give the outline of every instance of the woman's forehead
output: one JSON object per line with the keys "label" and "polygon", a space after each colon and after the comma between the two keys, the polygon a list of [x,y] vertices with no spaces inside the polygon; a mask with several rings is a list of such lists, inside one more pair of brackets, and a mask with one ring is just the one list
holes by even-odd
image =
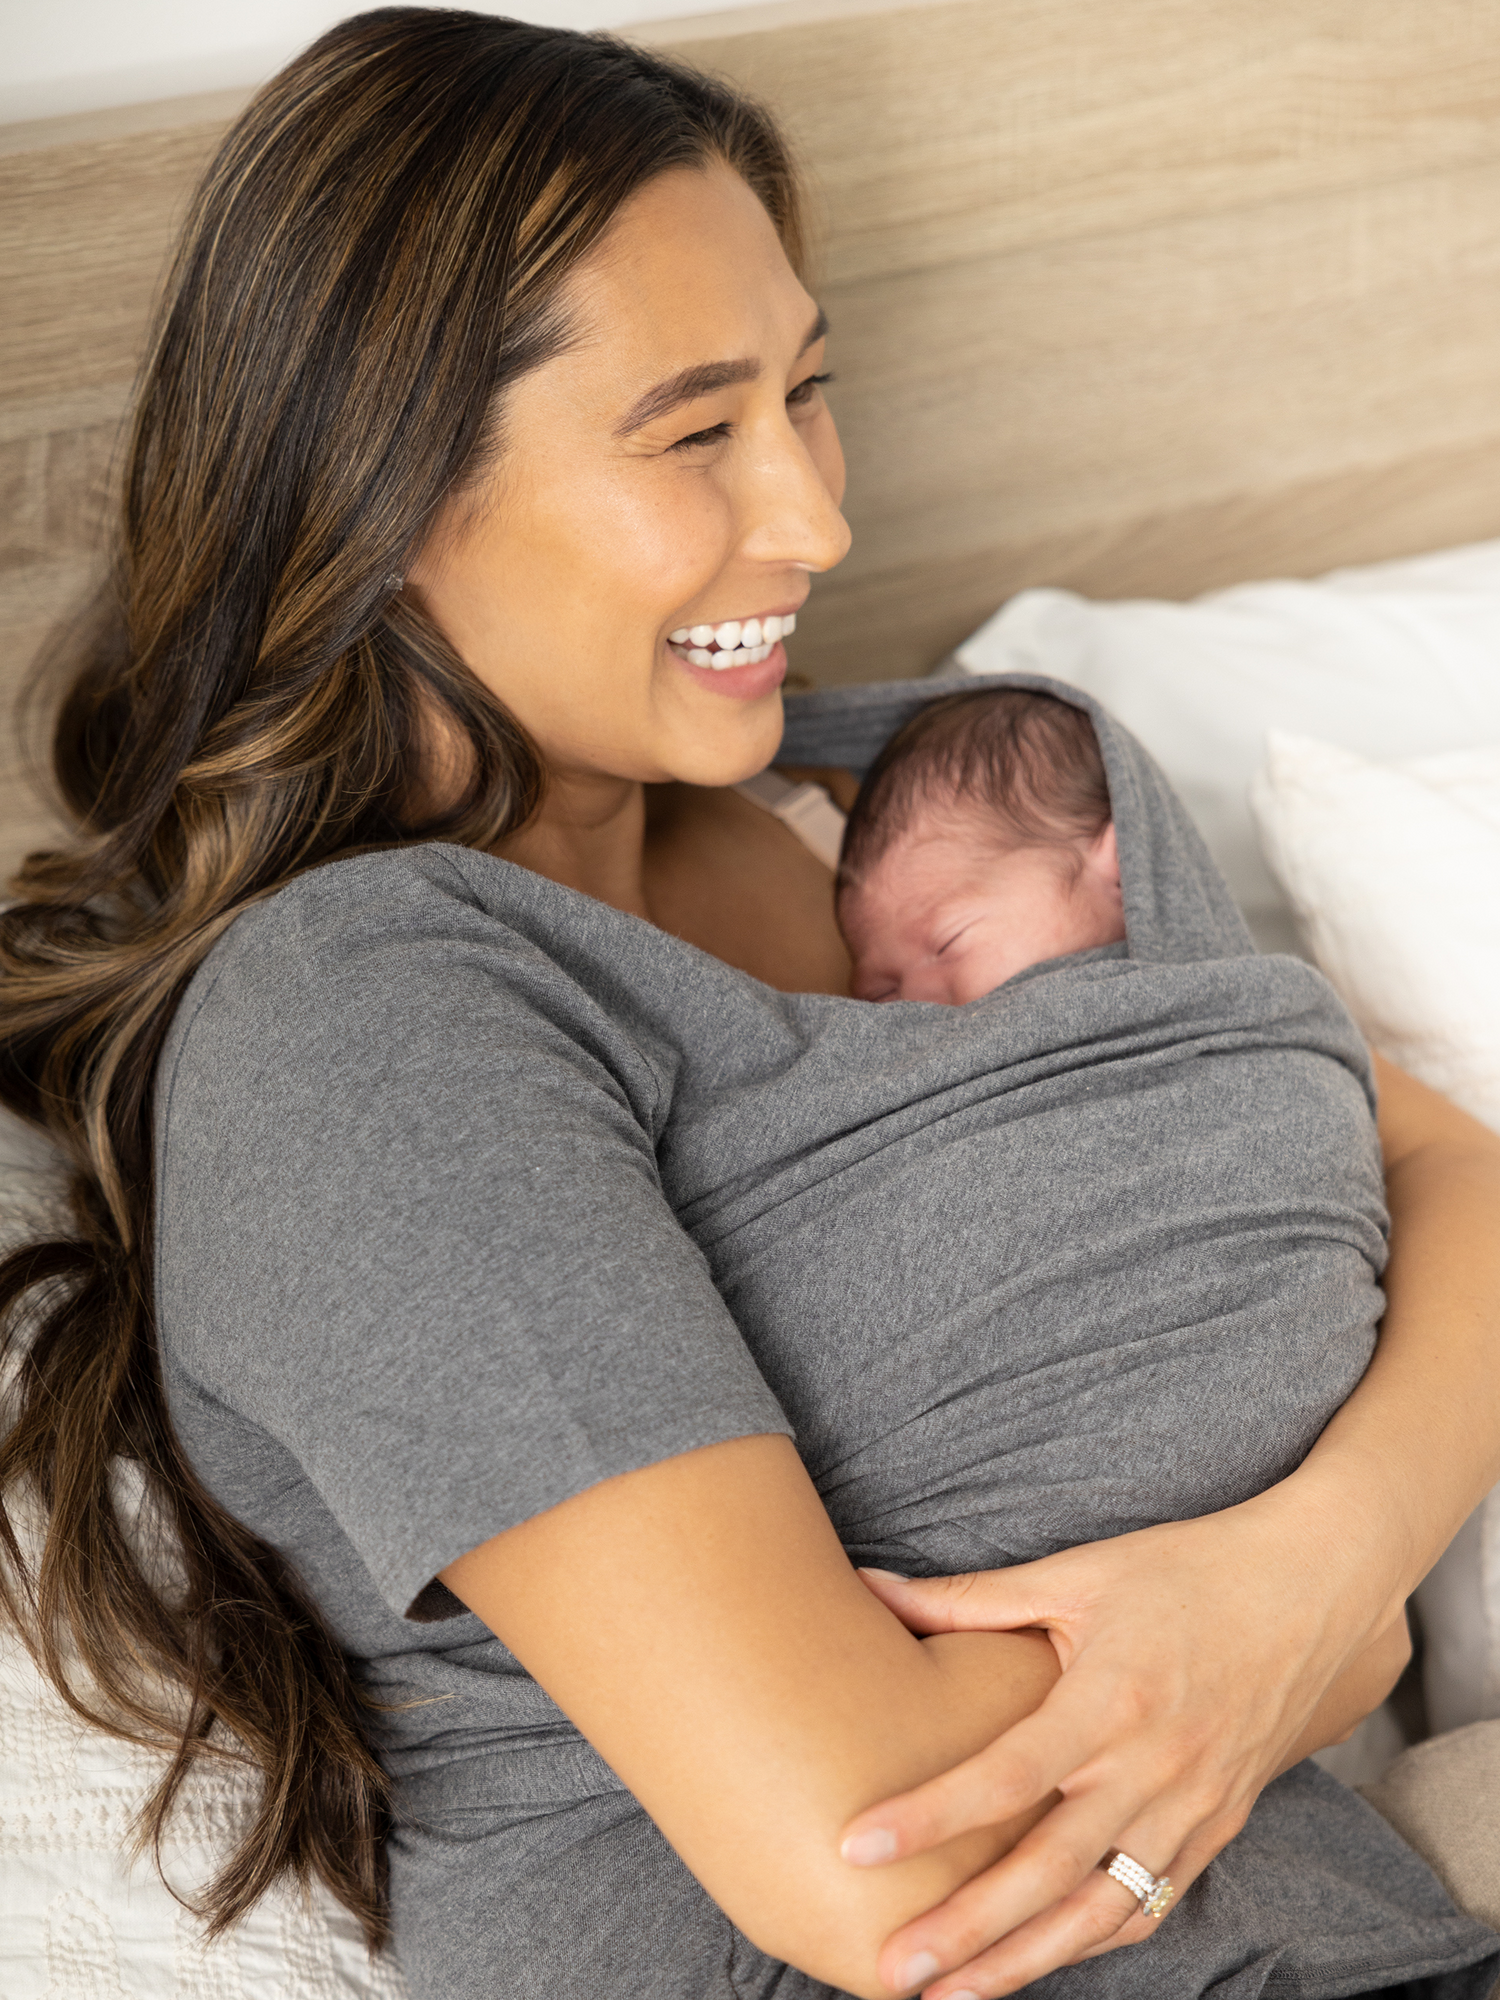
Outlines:
{"label": "woman's forehead", "polygon": [[[821,328],[816,306],[792,271],[770,218],[748,185],[726,167],[675,169],[656,178],[626,204],[612,228],[572,275],[563,294],[575,336],[551,366],[578,391],[606,396],[617,406],[616,423],[664,416],[674,403],[652,403],[653,391],[701,371],[731,371],[742,382],[770,369],[780,376]],[[728,376],[717,382],[706,378],[699,395],[730,384]]]}

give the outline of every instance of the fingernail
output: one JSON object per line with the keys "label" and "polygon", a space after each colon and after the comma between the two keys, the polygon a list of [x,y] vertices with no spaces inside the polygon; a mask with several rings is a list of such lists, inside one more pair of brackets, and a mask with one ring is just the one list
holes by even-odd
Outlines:
{"label": "fingernail", "polygon": [[876,1566],[865,1565],[858,1567],[858,1573],[884,1577],[900,1581],[912,1580],[904,1574]]}
{"label": "fingernail", "polygon": [[944,1996],[944,2000],[980,2000],[980,1996],[968,1989],[961,1989]]}
{"label": "fingernail", "polygon": [[896,1837],[889,1829],[878,1828],[847,1838],[840,1850],[845,1861],[857,1866],[870,1866],[885,1863],[895,1858],[897,1849]]}
{"label": "fingernail", "polygon": [[931,1951],[923,1951],[914,1955],[901,1969],[896,1983],[899,1988],[923,1986],[940,1972],[940,1961]]}

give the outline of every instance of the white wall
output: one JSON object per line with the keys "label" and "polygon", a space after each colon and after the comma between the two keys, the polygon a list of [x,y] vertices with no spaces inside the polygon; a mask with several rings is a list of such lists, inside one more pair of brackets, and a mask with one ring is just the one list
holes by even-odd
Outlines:
{"label": "white wall", "polygon": [[[0,122],[6,123],[194,93],[257,85],[301,47],[337,20],[360,10],[360,0],[0,0]],[[716,0],[502,0],[466,0],[475,11],[504,14],[544,24],[589,29],[716,11]]]}

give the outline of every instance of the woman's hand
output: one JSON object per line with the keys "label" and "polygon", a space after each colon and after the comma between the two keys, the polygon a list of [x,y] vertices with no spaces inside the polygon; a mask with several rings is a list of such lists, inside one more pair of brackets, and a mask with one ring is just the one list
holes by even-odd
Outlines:
{"label": "woman's hand", "polygon": [[889,1938],[880,1956],[881,1975],[896,1988],[923,1979],[929,2000],[1011,1993],[1049,1969],[1147,1937],[1156,1924],[1096,1865],[1108,1848],[1119,1848],[1183,1890],[1240,1828],[1264,1783],[1314,1749],[1345,1736],[1390,1690],[1410,1653],[1403,1616],[1375,1634],[1356,1628],[1357,1607],[1331,1605],[1327,1581],[1362,1557],[1332,1515],[1318,1529],[1308,1493],[1286,1485],[1216,1517],[1148,1529],[1005,1571],[911,1583],[882,1572],[861,1572],[872,1591],[915,1632],[1045,1627],[1065,1671],[1039,1709],[958,1767],[857,1817],[846,1830],[845,1858],[870,1864],[902,1858],[1061,1794],[1058,1802],[1005,1858]]}

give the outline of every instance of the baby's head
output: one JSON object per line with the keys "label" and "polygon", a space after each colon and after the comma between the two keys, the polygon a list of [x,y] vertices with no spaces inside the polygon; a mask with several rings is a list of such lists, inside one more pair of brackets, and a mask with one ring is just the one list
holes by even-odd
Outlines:
{"label": "baby's head", "polygon": [[931,702],[891,739],[866,777],[847,823],[835,891],[838,920],[854,961],[855,997],[967,1003],[1042,960],[1120,941],[1125,935],[1119,871],[1106,775],[1093,726],[1084,712],[1046,694],[1008,689],[961,693]]}

